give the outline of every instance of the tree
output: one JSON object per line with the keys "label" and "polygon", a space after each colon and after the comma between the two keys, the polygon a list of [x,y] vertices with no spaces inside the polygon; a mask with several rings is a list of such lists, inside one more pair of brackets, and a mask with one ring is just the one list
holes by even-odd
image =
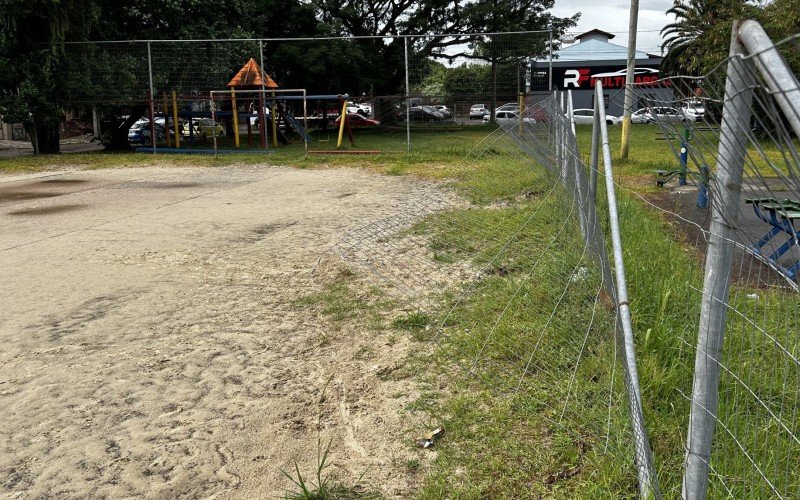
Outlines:
{"label": "tree", "polygon": [[5,0],[0,3],[0,112],[7,121],[22,123],[30,138],[36,153],[59,153],[59,127],[62,116],[63,88],[59,83],[64,76],[63,42],[69,38],[82,38],[96,18],[98,12],[94,2],[83,0]]}
{"label": "tree", "polygon": [[[469,3],[453,0],[429,0],[422,2],[411,0],[313,0],[320,12],[322,21],[335,27],[343,34],[363,36],[427,35],[437,33],[467,33],[471,32],[545,30],[552,26],[557,37],[568,27],[574,26],[577,15],[570,18],[557,18],[546,12],[554,5],[554,0],[479,0]],[[427,62],[432,58],[452,61],[457,57],[464,57],[492,62],[494,72],[497,62],[536,56],[546,51],[546,37],[538,37],[534,43],[518,44],[512,54],[488,37],[479,40],[462,36],[444,37],[419,37],[409,39],[409,64],[412,68],[433,69]],[[388,42],[378,39],[363,39],[358,41],[371,72],[382,76],[371,90],[378,95],[390,95],[402,92],[404,81],[404,39],[394,38]],[[427,73],[421,71],[411,73],[412,85],[419,84]],[[452,51],[468,43],[468,49],[454,56]]]}
{"label": "tree", "polygon": [[[555,39],[560,38],[567,29],[576,25],[580,13],[568,18],[558,18],[546,11],[554,6],[554,0],[481,0],[468,4],[464,9],[465,29],[472,32],[498,33],[520,31],[545,31],[552,28]],[[528,58],[545,53],[549,37],[521,37],[513,35],[480,36],[470,42],[471,54],[463,53],[459,55],[490,62],[491,68],[491,91],[490,120],[494,122],[497,99],[497,64],[512,63],[518,67]]]}
{"label": "tree", "polygon": [[678,0],[666,13],[675,17],[675,21],[665,26],[661,32],[665,39],[661,48],[666,52],[661,69],[668,74],[677,75],[700,76],[709,72],[728,56],[732,24],[734,20],[760,17],[760,8],[746,0]]}

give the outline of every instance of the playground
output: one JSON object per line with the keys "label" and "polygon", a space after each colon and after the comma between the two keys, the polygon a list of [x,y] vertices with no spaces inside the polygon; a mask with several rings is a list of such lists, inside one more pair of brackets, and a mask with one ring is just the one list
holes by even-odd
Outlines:
{"label": "playground", "polygon": [[393,499],[407,496],[414,478],[403,472],[402,463],[432,457],[408,446],[419,426],[403,408],[417,396],[410,380],[392,376],[409,349],[409,338],[374,331],[346,312],[339,320],[319,313],[317,302],[332,293],[327,284],[350,287],[365,298],[356,305],[362,312],[379,299],[325,251],[349,230],[413,204],[434,186],[432,182],[373,174],[360,170],[303,170],[277,167],[238,165],[214,169],[158,167],[77,171],[64,163],[62,170],[0,177],[0,217],[6,230],[0,252],[0,288],[12,315],[0,316],[3,350],[0,372],[6,445],[0,469],[9,472],[4,488],[42,495],[79,497],[230,494],[242,499],[280,492],[291,484],[280,470],[314,471],[320,444],[332,443],[330,462],[334,475],[353,483],[361,475]]}

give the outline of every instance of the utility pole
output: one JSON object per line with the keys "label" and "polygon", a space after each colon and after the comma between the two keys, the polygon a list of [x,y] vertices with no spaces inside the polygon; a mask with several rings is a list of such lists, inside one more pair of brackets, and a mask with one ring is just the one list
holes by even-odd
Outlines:
{"label": "utility pole", "polygon": [[634,81],[635,59],[637,32],[639,0],[631,0],[630,9],[628,47],[626,84],[624,102],[624,111],[622,125],[622,132],[620,152],[621,158],[627,158],[629,151],[629,143],[631,120],[631,116],[633,104],[633,87]]}

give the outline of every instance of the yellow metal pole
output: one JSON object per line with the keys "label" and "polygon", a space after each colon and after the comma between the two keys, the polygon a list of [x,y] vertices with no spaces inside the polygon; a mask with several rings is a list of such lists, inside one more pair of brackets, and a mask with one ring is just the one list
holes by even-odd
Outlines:
{"label": "yellow metal pole", "polygon": [[164,126],[167,144],[167,147],[171,147],[170,130],[168,124],[168,119],[169,111],[167,94],[165,90],[162,94],[162,103],[164,119]]}
{"label": "yellow metal pole", "polygon": [[240,144],[239,129],[238,110],[236,100],[235,87],[232,86],[231,89],[232,109],[233,123],[234,133],[235,147],[239,148]]}
{"label": "yellow metal pole", "polygon": [[178,118],[177,95],[175,89],[172,92],[172,99],[173,119],[175,134],[175,147],[180,149],[180,134]]}
{"label": "yellow metal pole", "polygon": [[342,105],[342,109],[340,117],[340,122],[338,136],[337,144],[337,148],[341,147],[343,139],[343,134],[345,126],[347,101],[343,99]]}

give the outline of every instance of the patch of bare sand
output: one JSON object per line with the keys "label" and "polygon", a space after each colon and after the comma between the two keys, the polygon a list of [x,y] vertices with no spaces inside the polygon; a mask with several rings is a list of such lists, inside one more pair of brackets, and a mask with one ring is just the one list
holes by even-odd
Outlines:
{"label": "patch of bare sand", "polygon": [[[429,183],[350,170],[304,171],[271,167],[236,167],[217,169],[158,168],[68,172],[59,180],[22,177],[1,184],[8,195],[0,201],[0,293],[4,300],[0,322],[0,437],[0,492],[18,498],[69,497],[73,498],[172,497],[276,498],[290,485],[280,469],[314,472],[320,443],[332,442],[329,473],[350,484],[359,477],[392,499],[412,494],[417,476],[405,466],[409,459],[428,460],[433,454],[413,449],[411,442],[422,426],[404,407],[416,396],[412,380],[385,376],[401,364],[411,345],[405,337],[393,342],[368,330],[355,317],[335,324],[296,300],[318,292],[339,273],[340,264],[318,256],[351,229],[419,204],[436,187]],[[39,193],[47,196],[17,196],[12,193]],[[369,294],[363,283],[356,293]]]}

